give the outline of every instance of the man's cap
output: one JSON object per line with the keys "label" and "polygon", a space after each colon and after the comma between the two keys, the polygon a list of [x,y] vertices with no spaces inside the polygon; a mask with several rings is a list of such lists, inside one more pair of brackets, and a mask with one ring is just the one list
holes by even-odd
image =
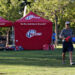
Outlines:
{"label": "man's cap", "polygon": [[65,24],[68,25],[71,23],[68,21],[66,21]]}

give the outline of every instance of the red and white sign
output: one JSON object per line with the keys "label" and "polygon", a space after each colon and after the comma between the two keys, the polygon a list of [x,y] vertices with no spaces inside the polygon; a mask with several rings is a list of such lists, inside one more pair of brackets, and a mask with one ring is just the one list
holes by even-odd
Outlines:
{"label": "red and white sign", "polygon": [[20,23],[20,25],[42,25],[42,26],[47,24],[45,23]]}
{"label": "red and white sign", "polygon": [[28,33],[27,31],[26,36],[27,38],[31,38],[35,36],[42,36],[42,33],[40,33],[33,29],[29,30],[28,29]]}
{"label": "red and white sign", "polygon": [[40,19],[40,17],[36,17],[35,15],[30,15],[28,16],[24,19],[29,20],[30,20],[34,18],[35,19]]}

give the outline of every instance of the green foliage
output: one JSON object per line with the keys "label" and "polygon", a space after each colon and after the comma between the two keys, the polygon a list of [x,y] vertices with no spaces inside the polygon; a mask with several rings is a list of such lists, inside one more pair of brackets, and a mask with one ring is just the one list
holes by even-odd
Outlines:
{"label": "green foliage", "polygon": [[[55,22],[55,13],[57,15],[58,19],[59,29],[62,29],[64,25],[65,21],[69,20],[70,22],[71,20],[71,27],[75,27],[74,24],[75,26],[75,1],[73,0],[65,0],[67,1],[63,0],[36,0],[35,2],[31,3],[31,7],[27,9],[30,11],[27,12],[32,11],[43,17],[52,21],[53,22]],[[31,10],[29,10],[29,9],[30,9]]]}
{"label": "green foliage", "polygon": [[22,15],[19,14],[20,6],[20,4],[21,2],[17,0],[4,0],[6,1],[0,0],[0,16],[3,16],[1,17],[8,19],[6,20],[10,20],[14,21],[21,17]]}

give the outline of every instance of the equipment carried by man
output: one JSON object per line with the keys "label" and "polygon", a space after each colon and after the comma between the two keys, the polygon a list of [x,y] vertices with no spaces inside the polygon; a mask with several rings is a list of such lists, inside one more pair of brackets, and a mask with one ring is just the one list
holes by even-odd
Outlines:
{"label": "equipment carried by man", "polygon": [[68,42],[72,41],[72,38],[69,36],[65,38],[65,41]]}

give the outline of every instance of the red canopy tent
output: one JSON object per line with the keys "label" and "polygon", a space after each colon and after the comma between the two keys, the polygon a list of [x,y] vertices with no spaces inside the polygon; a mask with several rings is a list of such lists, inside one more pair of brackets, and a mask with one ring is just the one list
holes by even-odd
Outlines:
{"label": "red canopy tent", "polygon": [[14,24],[12,22],[4,19],[5,18],[0,17],[0,27],[10,27]]}
{"label": "red canopy tent", "polygon": [[21,46],[26,50],[41,50],[42,49],[44,44],[50,44],[51,43],[52,29],[52,22],[41,17],[32,12],[29,13],[29,14],[22,18],[18,20],[14,23],[15,31],[15,45],[17,46]]}

